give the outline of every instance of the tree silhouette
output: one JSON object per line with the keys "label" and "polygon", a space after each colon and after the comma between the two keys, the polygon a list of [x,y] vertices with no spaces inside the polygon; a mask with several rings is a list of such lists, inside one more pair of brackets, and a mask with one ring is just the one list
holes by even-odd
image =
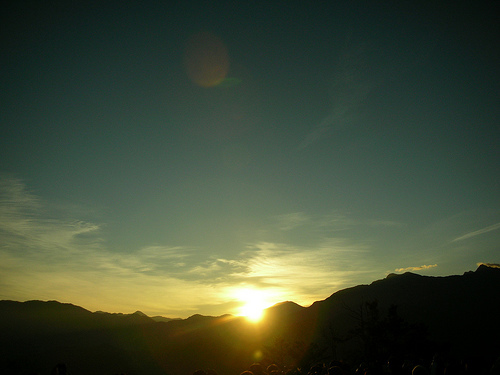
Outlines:
{"label": "tree silhouette", "polygon": [[361,350],[363,358],[368,361],[384,361],[392,355],[409,358],[421,358],[431,356],[434,346],[428,338],[427,328],[421,324],[411,324],[404,320],[398,313],[397,305],[391,305],[388,309],[387,316],[381,317],[377,299],[361,304],[357,310],[349,308],[350,316],[356,320],[356,326],[349,331],[350,335],[348,339],[360,339],[362,347]]}

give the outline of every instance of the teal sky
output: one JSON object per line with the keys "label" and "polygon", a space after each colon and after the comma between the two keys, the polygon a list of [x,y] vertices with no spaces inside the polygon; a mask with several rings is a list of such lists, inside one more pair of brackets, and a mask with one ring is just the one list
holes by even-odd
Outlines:
{"label": "teal sky", "polygon": [[[235,313],[243,302],[241,290],[261,290],[269,305],[289,299],[306,306],[340,289],[384,278],[389,273],[408,270],[427,275],[461,274],[476,268],[478,263],[500,263],[499,29],[493,6],[481,1],[459,2],[341,1],[318,3],[289,1],[243,2],[208,2],[130,1],[112,2],[14,1],[2,11],[0,133],[0,299],[54,299],[90,309],[178,317]],[[203,70],[219,76],[206,78]]]}

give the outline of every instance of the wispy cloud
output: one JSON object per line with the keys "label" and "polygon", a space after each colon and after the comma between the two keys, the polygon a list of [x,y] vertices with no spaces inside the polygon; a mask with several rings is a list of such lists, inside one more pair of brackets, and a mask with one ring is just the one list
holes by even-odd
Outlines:
{"label": "wispy cloud", "polygon": [[485,265],[486,266],[492,268],[500,268],[500,264],[492,263],[487,263],[480,262],[476,264],[478,265],[477,266]]}
{"label": "wispy cloud", "polygon": [[[163,244],[149,244],[134,250],[121,251],[109,248],[101,232],[105,224],[78,220],[69,211],[58,217],[48,215],[50,204],[29,191],[21,180],[2,180],[0,195],[0,298],[21,300],[32,299],[53,299],[79,304],[88,309],[126,312],[140,309],[146,313],[185,317],[192,314],[207,311],[220,314],[234,312],[240,302],[232,297],[237,288],[258,288],[264,290],[276,302],[291,300],[304,305],[327,297],[337,290],[358,284],[361,280],[371,281],[380,276],[373,266],[370,245],[362,240],[354,240],[347,235],[352,228],[369,226],[373,223],[359,221],[338,213],[313,216],[300,211],[272,217],[265,238],[256,238],[246,244],[245,250],[234,254],[219,255],[188,246],[171,246]],[[383,226],[391,226],[393,222],[383,222]],[[307,236],[307,241],[297,241]]]}
{"label": "wispy cloud", "polygon": [[474,237],[480,235],[496,230],[500,229],[500,222],[486,227],[466,234],[456,238],[451,241],[454,242],[460,241]]}
{"label": "wispy cloud", "polygon": [[284,214],[273,216],[270,223],[268,223],[268,227],[285,232],[300,231],[304,231],[304,230],[317,233],[323,231],[335,232],[344,231],[354,227],[355,226],[363,225],[363,223],[339,212],[332,212],[327,214],[317,215],[312,215],[302,212],[292,212]]}
{"label": "wispy cloud", "polygon": [[[372,268],[363,260],[368,249],[362,244],[357,244],[342,238],[331,238],[326,235],[353,223],[349,219],[337,214],[313,218],[301,212],[290,213],[273,218],[277,232],[289,233],[306,230],[319,230],[319,240],[307,246],[293,245],[289,242],[258,241],[248,244],[246,250],[231,257],[205,256],[196,248],[155,244],[142,247],[134,251],[122,252],[108,248],[102,234],[103,224],[71,219],[71,212],[61,215],[70,219],[49,217],[50,204],[29,191],[22,181],[14,179],[3,179],[0,186],[0,236],[3,244],[0,250],[0,298],[23,300],[30,299],[55,299],[79,304],[88,309],[125,312],[139,309],[154,314],[185,316],[197,312],[200,307],[214,312],[223,307],[236,307],[238,302],[231,299],[231,293],[238,287],[257,287],[265,289],[278,302],[289,298],[305,305],[326,297],[338,289],[352,285],[356,275],[372,272]],[[218,310],[221,314],[231,312]]]}
{"label": "wispy cloud", "polygon": [[40,203],[37,197],[29,192],[21,180],[13,178],[0,178],[0,227],[4,231],[18,236],[22,236],[30,231],[32,223],[32,219],[34,212],[40,208]]}
{"label": "wispy cloud", "polygon": [[276,216],[275,218],[280,230],[287,231],[308,223],[311,219],[305,213],[301,212],[295,212]]}
{"label": "wispy cloud", "polygon": [[258,288],[274,295],[277,301],[290,300],[307,305],[319,299],[325,298],[335,291],[355,284],[354,280],[364,275],[373,274],[373,270],[365,257],[369,250],[364,244],[348,243],[344,240],[336,239],[326,239],[321,243],[311,247],[291,245],[287,243],[263,242],[248,245],[247,250],[238,255],[235,259],[218,259],[214,262],[227,265],[224,271],[225,282],[230,280],[230,284]]}
{"label": "wispy cloud", "polygon": [[337,129],[353,125],[357,120],[356,112],[374,86],[374,82],[369,79],[366,66],[365,47],[361,46],[352,46],[343,50],[338,59],[331,86],[332,106],[330,113],[323,118],[319,123],[305,138],[298,146],[299,150],[307,147],[328,135],[333,129]]}
{"label": "wispy cloud", "polygon": [[0,232],[4,249],[9,250],[30,253],[34,256],[38,254],[46,256],[55,251],[60,250],[69,255],[75,250],[81,248],[99,248],[102,239],[95,235],[100,229],[99,225],[74,219],[63,220],[49,217],[42,201],[27,189],[20,179],[4,178],[0,180]]}
{"label": "wispy cloud", "polygon": [[403,227],[406,225],[403,223],[394,221],[386,220],[369,220],[368,219],[367,224],[374,227],[389,227],[398,228]]}
{"label": "wispy cloud", "polygon": [[436,267],[439,266],[436,264],[432,264],[434,265],[426,265],[410,267],[402,268],[395,269],[395,272],[404,272],[415,271],[424,270]]}
{"label": "wispy cloud", "polygon": [[182,305],[183,311],[198,304],[197,295],[216,300],[215,294],[210,288],[176,276],[187,268],[185,260],[194,254],[186,247],[148,246],[129,253],[119,253],[108,249],[101,235],[101,225],[79,220],[48,217],[49,204],[30,192],[20,179],[4,178],[0,182],[0,236],[2,245],[0,249],[0,297],[11,299],[57,299],[81,304],[88,308],[113,310],[123,308],[124,313],[137,304],[136,308],[177,312]]}

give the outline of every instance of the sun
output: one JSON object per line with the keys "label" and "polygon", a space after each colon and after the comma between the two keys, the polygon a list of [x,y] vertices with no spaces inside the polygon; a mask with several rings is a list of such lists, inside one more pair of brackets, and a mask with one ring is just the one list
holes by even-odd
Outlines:
{"label": "sun", "polygon": [[239,313],[238,315],[246,317],[249,320],[253,322],[257,322],[261,320],[265,309],[271,305],[267,299],[267,294],[263,291],[255,289],[242,289],[237,291],[237,298],[244,303],[239,307]]}

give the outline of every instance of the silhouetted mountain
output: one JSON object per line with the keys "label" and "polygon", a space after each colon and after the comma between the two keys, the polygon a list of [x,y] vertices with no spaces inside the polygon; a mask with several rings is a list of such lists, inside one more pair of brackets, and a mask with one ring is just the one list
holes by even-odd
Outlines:
{"label": "silhouetted mountain", "polygon": [[453,340],[457,339],[466,331],[472,333],[477,331],[490,329],[500,313],[500,300],[494,297],[494,291],[500,284],[500,270],[480,265],[476,272],[468,272],[461,276],[435,277],[425,277],[410,272],[376,281],[367,286],[360,286],[335,293],[324,301],[315,303],[309,310],[316,310],[320,314],[340,314],[343,305],[355,310],[364,301],[377,300],[381,310],[386,309],[392,304],[397,305],[399,313],[409,321],[427,325],[435,338]]}
{"label": "silhouetted mountain", "polygon": [[182,320],[179,318],[171,318],[160,316],[154,316],[150,318],[156,322],[167,322],[173,320]]}
{"label": "silhouetted mountain", "polygon": [[304,366],[308,364],[341,357],[355,362],[369,356],[383,358],[394,352],[402,356],[429,357],[436,351],[460,356],[479,355],[491,358],[500,351],[499,342],[489,339],[499,336],[500,302],[496,294],[500,286],[500,269],[481,265],[475,272],[466,272],[463,276],[430,277],[409,273],[390,275],[369,285],[361,285],[339,291],[307,308],[288,301],[267,308],[262,322],[254,324],[241,317],[226,315],[218,317],[194,315],[186,319],[163,320],[149,317],[139,311],[132,314],[93,313],[78,306],[56,302],[30,301],[26,302],[0,301],[0,373],[48,373],[56,363],[65,362],[73,375],[84,374],[143,373],[152,374],[188,374],[199,368],[215,368],[220,375],[240,373],[257,360]]}
{"label": "silhouetted mountain", "polygon": [[296,313],[303,310],[305,308],[291,301],[286,301],[284,302],[278,303],[266,309],[265,313],[269,315],[272,314],[287,315]]}

